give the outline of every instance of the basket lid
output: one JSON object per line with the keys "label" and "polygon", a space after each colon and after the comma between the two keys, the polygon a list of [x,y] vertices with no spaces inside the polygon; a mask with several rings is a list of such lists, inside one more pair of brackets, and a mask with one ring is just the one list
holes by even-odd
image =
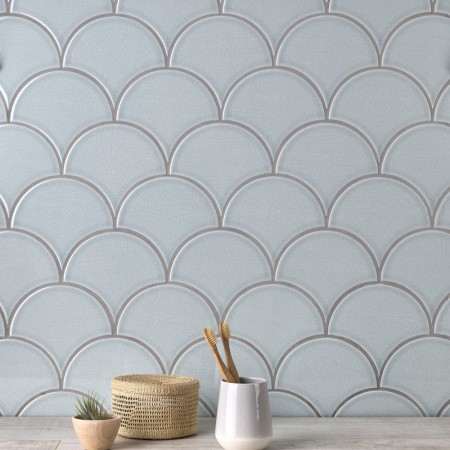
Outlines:
{"label": "basket lid", "polygon": [[184,376],[155,374],[134,374],[130,375],[118,376],[112,379],[112,390],[116,389],[122,392],[160,395],[179,395],[191,393],[199,388],[199,382],[196,378]]}

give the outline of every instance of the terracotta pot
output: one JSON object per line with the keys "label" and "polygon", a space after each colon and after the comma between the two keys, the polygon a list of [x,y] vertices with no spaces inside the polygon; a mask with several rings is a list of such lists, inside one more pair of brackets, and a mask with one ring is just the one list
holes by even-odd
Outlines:
{"label": "terracotta pot", "polygon": [[72,417],[72,421],[75,432],[84,449],[89,450],[106,450],[110,449],[117,435],[122,417],[112,414],[111,419],[99,420],[87,420],[77,419],[76,417]]}

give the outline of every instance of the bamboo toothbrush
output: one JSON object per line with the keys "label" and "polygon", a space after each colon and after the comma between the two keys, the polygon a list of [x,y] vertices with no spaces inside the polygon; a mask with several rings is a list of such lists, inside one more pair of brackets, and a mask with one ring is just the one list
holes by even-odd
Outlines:
{"label": "bamboo toothbrush", "polygon": [[227,364],[230,371],[236,383],[240,383],[240,378],[233,359],[231,353],[229,341],[231,336],[230,329],[229,325],[224,322],[219,324],[219,330],[220,334],[223,344],[226,356]]}
{"label": "bamboo toothbrush", "polygon": [[203,333],[204,337],[210,348],[215,358],[220,372],[223,380],[227,382],[233,383],[235,382],[234,378],[224,363],[218,351],[216,346],[217,342],[217,337],[211,327],[205,328]]}

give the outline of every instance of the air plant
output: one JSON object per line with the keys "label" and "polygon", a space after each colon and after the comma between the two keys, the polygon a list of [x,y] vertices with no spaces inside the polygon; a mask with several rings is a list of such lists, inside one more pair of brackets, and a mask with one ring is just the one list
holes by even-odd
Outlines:
{"label": "air plant", "polygon": [[76,409],[76,418],[83,420],[105,420],[111,418],[111,414],[108,413],[103,405],[103,402],[99,401],[98,394],[88,393],[76,397],[75,405]]}

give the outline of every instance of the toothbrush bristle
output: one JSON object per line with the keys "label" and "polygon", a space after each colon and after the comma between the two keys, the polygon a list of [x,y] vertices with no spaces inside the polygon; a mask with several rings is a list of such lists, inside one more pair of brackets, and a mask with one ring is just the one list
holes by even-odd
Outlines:
{"label": "toothbrush bristle", "polygon": [[208,327],[204,329],[204,335],[210,345],[216,345],[217,341],[217,338],[212,328]]}
{"label": "toothbrush bristle", "polygon": [[229,340],[231,335],[229,325],[226,323],[224,322],[219,324],[220,331],[222,338]]}

